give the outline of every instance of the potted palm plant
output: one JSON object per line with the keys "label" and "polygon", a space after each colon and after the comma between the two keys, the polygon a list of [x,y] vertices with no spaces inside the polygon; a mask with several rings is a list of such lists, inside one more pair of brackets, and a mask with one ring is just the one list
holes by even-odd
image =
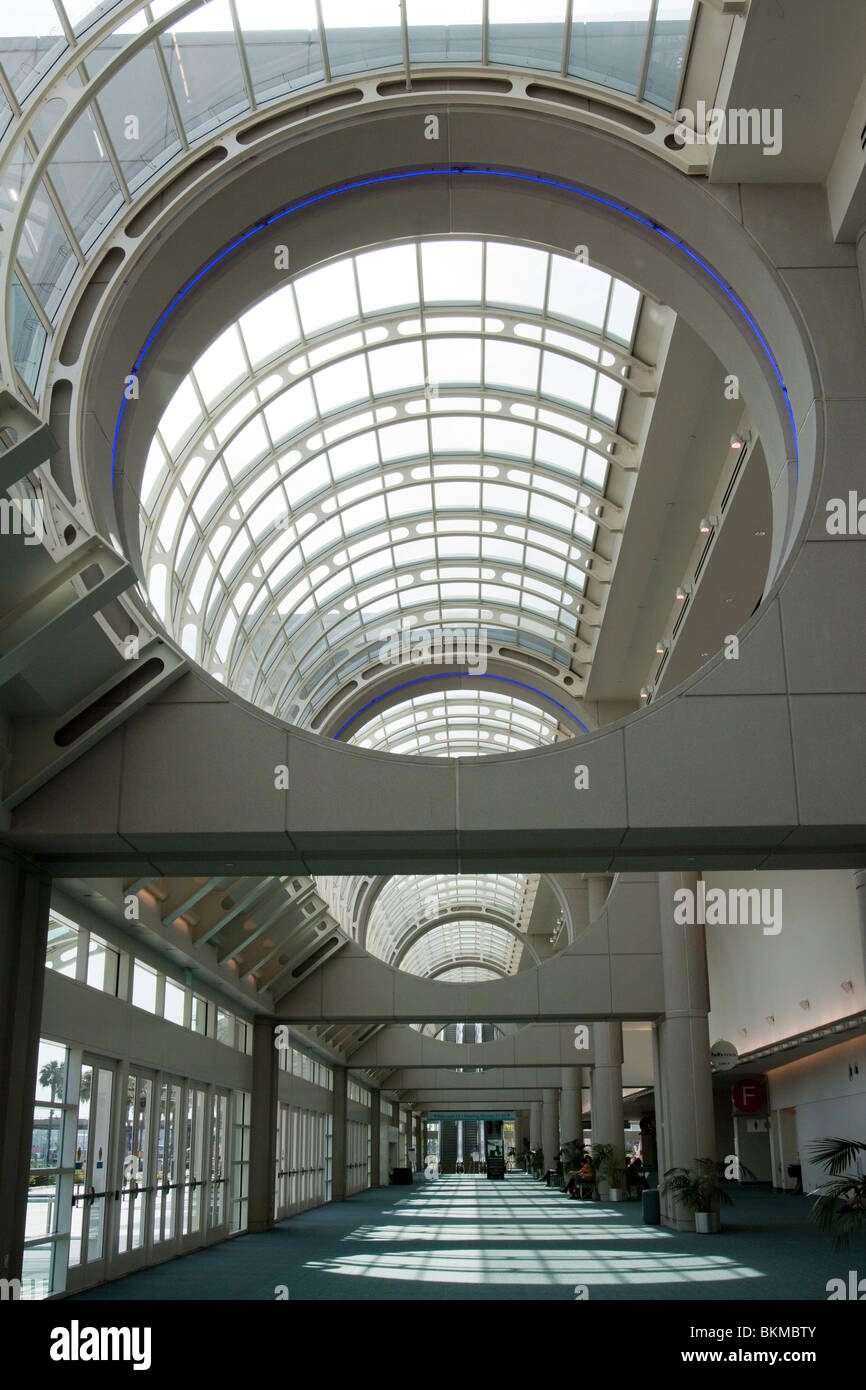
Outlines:
{"label": "potted palm plant", "polygon": [[626,1154],[612,1145],[600,1146],[606,1150],[598,1165],[598,1177],[609,1184],[609,1200],[613,1202],[624,1201],[625,1189]]}
{"label": "potted palm plant", "polygon": [[697,1234],[717,1233],[720,1229],[719,1204],[731,1202],[730,1195],[720,1185],[720,1179],[723,1168],[714,1158],[702,1158],[697,1160],[696,1170],[679,1167],[666,1170],[660,1192],[660,1196],[668,1196],[695,1216],[695,1229]]}
{"label": "potted palm plant", "polygon": [[603,1183],[607,1184],[609,1180],[606,1168],[612,1156],[616,1152],[614,1145],[602,1143],[594,1143],[591,1148],[590,1159],[594,1177],[594,1195],[597,1199],[600,1195],[599,1184]]}
{"label": "potted palm plant", "polygon": [[[831,1238],[835,1249],[844,1248],[866,1225],[866,1175],[861,1170],[866,1147],[866,1142],[839,1138],[827,1138],[810,1145],[812,1159],[821,1165],[832,1179],[816,1188],[816,1199],[809,1217]],[[858,1168],[855,1174],[845,1172],[854,1165]]]}

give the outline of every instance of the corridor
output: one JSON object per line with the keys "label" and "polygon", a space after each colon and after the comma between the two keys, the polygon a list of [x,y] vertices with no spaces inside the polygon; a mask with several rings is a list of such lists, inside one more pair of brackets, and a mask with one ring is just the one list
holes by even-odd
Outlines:
{"label": "corridor", "polygon": [[576,1202],[521,1174],[510,1174],[504,1183],[471,1176],[448,1176],[430,1184],[417,1176],[413,1188],[373,1189],[282,1222],[264,1235],[246,1235],[90,1291],[72,1301],[225,1300],[474,1300],[705,1300],[710,1301],[791,1299],[822,1299],[827,1281],[840,1273],[842,1262],[807,1221],[808,1199],[738,1187],[719,1236],[699,1237],[643,1224],[639,1203]]}

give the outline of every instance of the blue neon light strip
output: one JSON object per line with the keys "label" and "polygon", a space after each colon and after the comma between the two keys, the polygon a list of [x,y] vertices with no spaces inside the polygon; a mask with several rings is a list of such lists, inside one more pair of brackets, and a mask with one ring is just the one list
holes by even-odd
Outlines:
{"label": "blue neon light strip", "polygon": [[[181,302],[204,277],[236,249],[262,230],[305,208],[357,189],[417,178],[458,175],[485,176],[510,179],[559,189],[610,208],[658,234],[688,257],[707,274],[727,296],[749,325],[763,348],[784,396],[792,428],[795,470],[797,477],[799,469],[797,433],[789,396],[779,368],[766,340],[754,320],[740,300],[712,268],[684,243],[659,224],[614,201],[567,183],[532,175],[496,169],[468,167],[450,167],[379,176],[343,185],[330,191],[312,196],[267,219],[246,232],[206,265],[173,300],[157,322],[147,339],[132,368],[132,375],[137,374],[150,348],[167,320]],[[124,395],[117,421],[112,448],[112,485],[115,477],[119,438],[127,399]]]}
{"label": "blue neon light strip", "polygon": [[[363,706],[348,720],[341,727],[333,737],[338,740],[341,734],[363,714],[369,709],[400,690],[433,680],[452,680],[460,676],[470,676],[479,674],[468,671],[457,671],[444,675],[433,675],[417,678],[394,687]],[[559,702],[528,684],[509,678],[485,674],[482,679],[489,681],[498,681],[516,686],[526,690],[556,706],[588,733],[592,732],[575,715]]]}

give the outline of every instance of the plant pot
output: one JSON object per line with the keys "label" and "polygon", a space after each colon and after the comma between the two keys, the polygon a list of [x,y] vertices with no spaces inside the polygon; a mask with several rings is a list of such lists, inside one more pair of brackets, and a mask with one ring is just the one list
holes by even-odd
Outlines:
{"label": "plant pot", "polygon": [[720,1232],[720,1217],[718,1213],[714,1212],[695,1212],[695,1228],[696,1234],[711,1234]]}
{"label": "plant pot", "polygon": [[611,1187],[609,1193],[609,1200],[612,1202],[619,1202],[624,1201],[623,1190],[615,1187]]}

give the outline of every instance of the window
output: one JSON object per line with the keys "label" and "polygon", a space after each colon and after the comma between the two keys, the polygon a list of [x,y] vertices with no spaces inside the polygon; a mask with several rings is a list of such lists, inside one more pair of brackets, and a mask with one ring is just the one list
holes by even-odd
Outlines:
{"label": "window", "polygon": [[207,1028],[207,1002],[203,997],[193,994],[191,1012],[191,1029],[201,1034],[206,1034]]}
{"label": "window", "polygon": [[68,1221],[64,1225],[61,1203],[61,1182],[70,1177],[72,1153],[66,1116],[75,1112],[75,1107],[66,1105],[69,1051],[62,1045],[42,1038],[39,1043],[22,1275],[22,1298],[43,1298],[55,1291],[64,1278]]}
{"label": "window", "polygon": [[86,982],[89,986],[113,995],[117,993],[120,954],[108,946],[106,942],[90,933],[89,937]]}
{"label": "window", "polygon": [[186,996],[186,991],[167,978],[165,984],[165,994],[163,1016],[167,1021],[183,1026]]}
{"label": "window", "polygon": [[117,993],[120,954],[110,947],[104,940],[52,910],[49,925],[45,966],[56,973],[111,994]]}
{"label": "window", "polygon": [[228,1046],[234,1046],[234,1041],[233,1032],[234,1016],[218,1007],[216,1008],[216,1040]]}
{"label": "window", "polygon": [[79,944],[79,934],[77,926],[61,918],[56,918],[52,915],[49,926],[45,967],[67,977],[75,978],[76,974]]}
{"label": "window", "polygon": [[135,1006],[151,1013],[156,1013],[157,971],[135,959],[133,965],[132,995],[131,1001]]}

